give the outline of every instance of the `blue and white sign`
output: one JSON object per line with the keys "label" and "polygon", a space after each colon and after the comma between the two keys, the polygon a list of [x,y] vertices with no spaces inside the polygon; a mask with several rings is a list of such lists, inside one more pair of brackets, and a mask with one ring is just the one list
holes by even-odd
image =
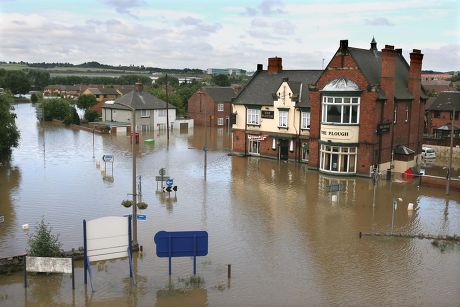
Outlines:
{"label": "blue and white sign", "polygon": [[137,220],[146,220],[146,215],[137,214]]}
{"label": "blue and white sign", "polygon": [[173,185],[173,179],[169,179],[167,181],[166,179],[166,184],[169,188],[170,187]]}

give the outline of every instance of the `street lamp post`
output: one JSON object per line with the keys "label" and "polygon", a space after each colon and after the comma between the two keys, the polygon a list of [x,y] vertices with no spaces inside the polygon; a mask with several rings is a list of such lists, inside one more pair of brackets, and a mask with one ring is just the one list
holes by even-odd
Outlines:
{"label": "street lamp post", "polygon": [[[207,106],[205,103],[204,110],[204,116],[205,134],[205,140],[203,149],[204,153],[204,178],[206,181],[207,165],[207,153],[208,149],[207,138],[207,121],[208,123],[207,114]],[[200,99],[200,107],[202,104],[202,96],[203,92],[201,90],[198,92]]]}

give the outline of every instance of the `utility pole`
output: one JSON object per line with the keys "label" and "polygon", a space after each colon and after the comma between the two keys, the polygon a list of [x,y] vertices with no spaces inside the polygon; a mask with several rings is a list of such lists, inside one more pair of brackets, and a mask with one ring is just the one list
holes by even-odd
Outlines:
{"label": "utility pole", "polygon": [[[207,165],[207,153],[208,149],[207,138],[207,106],[205,103],[204,110],[204,116],[205,134],[205,140],[203,149],[204,153],[204,178],[206,181]],[[202,105],[202,96],[203,92],[201,90],[198,92],[200,99],[200,105]]]}
{"label": "utility pole", "polygon": [[452,166],[453,146],[454,127],[455,115],[455,106],[453,109],[451,125],[450,145],[450,150],[448,167],[447,171],[446,186],[446,195],[449,195],[450,190],[450,186],[451,170]]}
{"label": "utility pole", "polygon": [[168,74],[166,74],[166,112],[167,130],[167,143],[169,146],[169,103],[168,86]]}
{"label": "utility pole", "polygon": [[136,118],[135,109],[131,106],[132,118],[132,207],[133,207],[132,211],[133,233],[133,247],[137,248],[138,244],[137,237],[137,204],[136,181],[136,151],[135,153],[136,145]]}

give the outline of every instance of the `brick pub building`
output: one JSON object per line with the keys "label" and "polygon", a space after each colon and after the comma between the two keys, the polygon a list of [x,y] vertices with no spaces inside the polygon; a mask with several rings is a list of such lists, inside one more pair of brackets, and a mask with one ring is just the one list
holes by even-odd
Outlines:
{"label": "brick pub building", "polygon": [[347,39],[340,41],[340,47],[319,78],[315,85],[310,87],[311,124],[309,144],[310,154],[308,163],[310,167],[326,173],[349,175],[356,174],[369,176],[375,166],[381,174],[387,171],[402,172],[417,165],[420,159],[424,124],[424,106],[427,98],[421,86],[421,71],[423,55],[420,51],[415,49],[410,54],[410,64],[408,64],[402,55],[402,50],[387,45],[379,52],[374,38],[369,49],[349,48]]}

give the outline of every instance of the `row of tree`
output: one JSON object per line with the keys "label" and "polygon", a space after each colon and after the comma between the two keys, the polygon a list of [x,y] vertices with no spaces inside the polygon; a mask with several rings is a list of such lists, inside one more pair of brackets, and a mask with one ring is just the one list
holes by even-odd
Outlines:
{"label": "row of tree", "polygon": [[11,111],[11,107],[12,97],[4,93],[0,95],[0,161],[8,160],[12,152],[12,148],[17,147],[19,143],[20,133],[16,125],[16,114]]}

